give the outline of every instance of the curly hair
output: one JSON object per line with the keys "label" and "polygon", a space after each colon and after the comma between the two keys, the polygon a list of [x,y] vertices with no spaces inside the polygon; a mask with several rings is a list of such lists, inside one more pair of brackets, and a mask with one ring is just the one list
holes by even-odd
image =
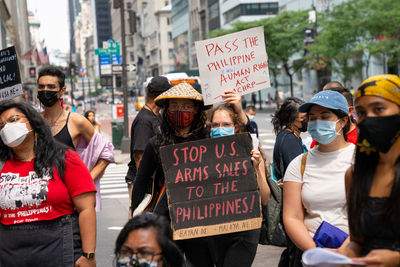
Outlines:
{"label": "curly hair", "polygon": [[185,266],[184,258],[181,252],[177,246],[172,240],[172,233],[168,223],[167,219],[162,216],[152,213],[144,213],[134,217],[127,222],[117,237],[116,244],[114,252],[116,257],[117,257],[124,243],[132,231],[140,229],[147,229],[151,228],[155,229],[158,243],[162,250],[163,260],[164,266],[172,266],[176,267]]}
{"label": "curly hair", "polygon": [[[163,146],[177,143],[175,129],[168,116],[167,109],[170,101],[167,101],[165,105],[161,109],[161,119],[158,126],[155,130],[156,134],[156,146]],[[192,100],[195,105],[195,108],[197,108],[197,112],[192,123],[189,131],[190,135],[188,139],[191,140],[197,140],[202,139],[207,137],[208,131],[207,121],[207,117],[205,113],[205,108],[203,102],[197,101]]]}
{"label": "curly hair", "polygon": [[281,109],[276,110],[275,113],[272,117],[271,123],[273,124],[275,133],[277,136],[279,132],[286,127],[289,127],[296,119],[298,115],[298,108],[305,102],[300,99],[295,97],[290,97],[285,100],[280,108]]}
{"label": "curly hair", "polygon": [[[43,176],[45,171],[48,170],[50,175],[53,176],[53,167],[55,167],[58,174],[62,177],[64,176],[65,162],[65,155],[68,148],[55,140],[48,125],[39,113],[28,104],[21,102],[16,102],[11,100],[0,103],[0,115],[11,108],[15,108],[24,114],[28,120],[36,137],[36,143],[34,147],[35,160],[34,161],[34,170],[39,177]],[[4,162],[10,158],[12,154],[12,150],[2,142],[0,138],[0,160]]]}

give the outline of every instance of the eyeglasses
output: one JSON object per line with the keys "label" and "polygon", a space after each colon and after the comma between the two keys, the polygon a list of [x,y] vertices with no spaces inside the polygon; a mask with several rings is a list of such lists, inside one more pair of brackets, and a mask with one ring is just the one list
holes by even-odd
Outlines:
{"label": "eyeglasses", "polygon": [[212,129],[213,128],[226,127],[234,127],[233,123],[226,123],[228,122],[221,123],[215,122],[211,124]]}
{"label": "eyeglasses", "polygon": [[51,90],[56,89],[57,87],[57,85],[55,84],[46,84],[48,85],[44,84],[38,84],[38,89],[45,89],[46,87]]}
{"label": "eyeglasses", "polygon": [[6,119],[6,121],[0,121],[0,130],[2,130],[7,123],[13,123],[17,122],[22,118],[26,118],[26,116],[20,115],[14,114],[16,115],[13,115]]}
{"label": "eyeglasses", "polygon": [[183,105],[182,106],[175,104],[170,104],[168,108],[171,111],[179,111],[177,110],[184,111],[192,111],[194,108],[194,106],[189,104]]}
{"label": "eyeglasses", "polygon": [[162,255],[162,253],[155,253],[143,251],[134,252],[130,250],[124,250],[126,249],[122,250],[118,253],[117,266],[122,267],[151,267],[155,266],[153,261],[154,257]]}

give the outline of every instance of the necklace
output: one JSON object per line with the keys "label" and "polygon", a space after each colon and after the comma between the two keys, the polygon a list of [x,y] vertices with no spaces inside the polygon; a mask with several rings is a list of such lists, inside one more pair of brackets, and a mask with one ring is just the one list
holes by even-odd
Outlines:
{"label": "necklace", "polygon": [[150,107],[146,102],[145,107],[147,107],[154,115],[155,113],[151,107]]}
{"label": "necklace", "polygon": [[60,118],[62,114],[63,116],[64,111],[62,109],[61,111],[57,118],[54,120],[49,121],[46,117],[46,120],[47,122],[51,127],[56,125],[57,122]]}

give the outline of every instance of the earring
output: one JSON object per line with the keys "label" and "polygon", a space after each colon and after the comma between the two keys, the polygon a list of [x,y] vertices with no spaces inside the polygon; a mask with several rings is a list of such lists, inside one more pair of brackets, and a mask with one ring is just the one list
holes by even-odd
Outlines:
{"label": "earring", "polygon": [[34,144],[36,147],[37,145],[37,133],[35,133]]}

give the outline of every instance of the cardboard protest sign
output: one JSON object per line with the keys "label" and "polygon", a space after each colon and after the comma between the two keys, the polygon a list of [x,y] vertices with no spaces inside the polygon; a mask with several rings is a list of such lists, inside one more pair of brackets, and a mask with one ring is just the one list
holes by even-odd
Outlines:
{"label": "cardboard protest sign", "polygon": [[268,64],[264,38],[264,32],[263,27],[256,27],[248,30],[242,31],[211,39],[196,42],[195,44],[202,87],[203,98],[206,105],[217,103],[222,100],[220,96],[226,90],[234,90],[242,95],[270,87],[270,81],[268,69]]}
{"label": "cardboard protest sign", "polygon": [[17,57],[16,51],[14,46],[12,46],[7,48],[0,51],[0,101],[11,99],[15,97],[23,94],[23,90],[21,82]]}
{"label": "cardboard protest sign", "polygon": [[248,134],[239,134],[219,138],[207,139],[162,147],[160,153],[164,173],[174,239],[178,240],[250,230],[260,228],[262,219],[260,199],[256,177],[250,155],[252,147],[251,139]]}

